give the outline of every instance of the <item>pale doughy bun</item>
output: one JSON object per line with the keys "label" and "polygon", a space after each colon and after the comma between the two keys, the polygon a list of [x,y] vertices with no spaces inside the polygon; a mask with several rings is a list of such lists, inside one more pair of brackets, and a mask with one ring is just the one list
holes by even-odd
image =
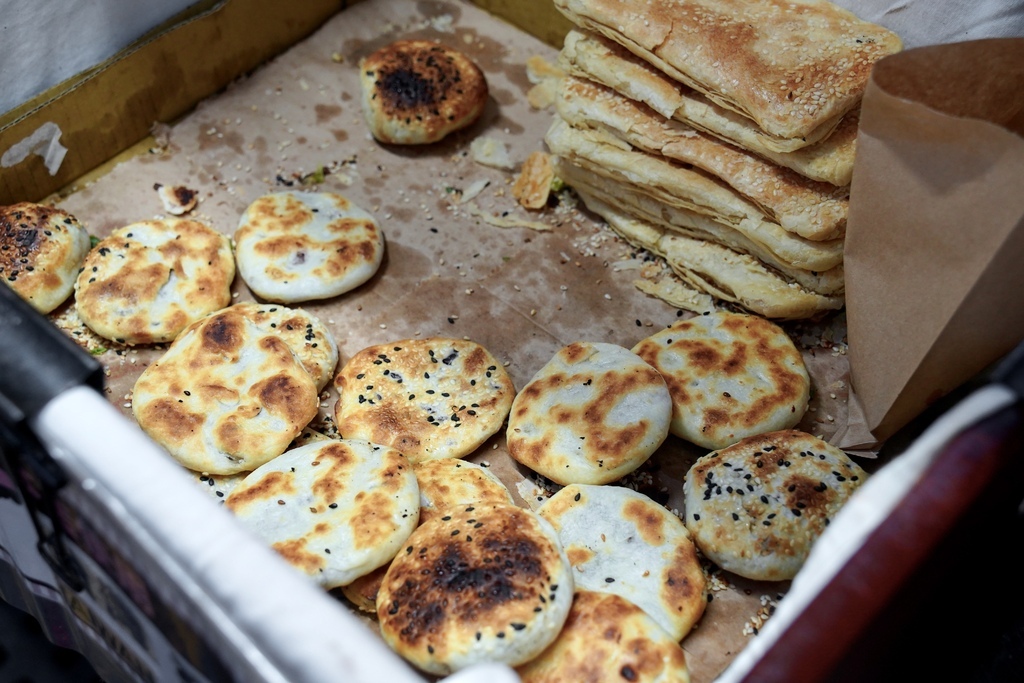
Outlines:
{"label": "pale doughy bun", "polygon": [[273,304],[243,303],[232,307],[234,311],[252,321],[261,332],[277,336],[286,343],[306,370],[314,380],[318,389],[322,389],[333,377],[339,358],[338,347],[333,335],[320,319],[305,309]]}
{"label": "pale doughy bun", "polygon": [[399,144],[426,144],[438,141],[453,132],[468,126],[482,114],[488,98],[488,87],[484,74],[468,56],[453,48],[427,40],[402,40],[386,46],[359,61],[363,111],[372,134],[379,142]]}
{"label": "pale doughy bun", "polygon": [[811,435],[799,431],[785,430],[747,438],[727,448],[710,453],[697,461],[688,472],[683,486],[686,525],[702,552],[722,569],[755,580],[776,581],[792,579],[801,567],[814,543],[856,488],[866,480],[867,474],[842,451]]}
{"label": "pale doughy bun", "polygon": [[252,470],[281,454],[317,413],[319,402],[317,385],[285,341],[272,331],[264,331],[251,319],[245,308],[231,307],[208,316],[187,329],[158,360],[144,370],[134,386],[132,409],[140,426],[186,468],[212,474],[232,474]]}
{"label": "pale doughy bun", "polygon": [[559,350],[517,395],[511,409],[506,437],[509,453],[518,462],[560,484],[580,483],[601,484],[616,480],[641,466],[667,437],[672,408],[669,392],[662,375],[631,351],[617,345],[601,342],[575,342]]}
{"label": "pale doughy bun", "polygon": [[568,562],[550,525],[532,512],[512,505],[479,507],[470,505],[425,523],[414,532],[392,562],[376,599],[381,634],[390,647],[411,663],[430,674],[445,675],[481,661],[499,662],[514,666],[530,660],[555,640],[571,608],[573,581]]}
{"label": "pale doughy bun", "polygon": [[680,644],[641,609],[618,595],[577,589],[568,618],[557,640],[540,655],[518,669],[522,683],[565,683],[572,682],[603,683],[689,683],[690,677],[685,654]]}
{"label": "pale doughy bun", "polygon": [[296,191],[265,195],[251,203],[241,217],[234,236],[239,274],[255,295],[269,301],[292,303],[329,298],[348,292],[369,280],[377,271],[382,261],[385,248],[384,235],[373,216],[340,194],[325,192],[300,192]]}
{"label": "pale doughy bun", "polygon": [[776,324],[755,315],[719,311],[677,322],[639,342],[633,350],[662,374],[668,384],[673,404],[672,433],[697,445],[711,449],[722,448],[749,436],[794,427],[807,411],[810,381],[802,356],[786,332]]}
{"label": "pale doughy bun", "polygon": [[468,340],[441,338],[404,340],[367,347],[350,358],[335,378],[339,396],[334,408],[337,429],[345,438],[360,438],[397,448],[415,462],[440,458],[460,458],[471,453],[502,427],[515,393],[511,379],[500,363],[483,346]]}
{"label": "pale doughy bun", "polygon": [[410,462],[397,450],[363,441],[341,440],[311,443],[289,451],[256,469],[229,495],[226,504],[244,526],[270,545],[291,564],[308,575],[325,588],[342,586],[389,562],[415,528],[418,517],[418,487]]}
{"label": "pale doughy bun", "polygon": [[79,268],[90,247],[90,238],[84,227],[71,215],[63,210],[32,203],[23,202],[0,208],[0,279],[41,314],[49,313],[65,301],[72,292]]}
{"label": "pale doughy bun", "polygon": [[707,583],[694,545],[684,523],[664,507],[646,496],[631,489],[615,486],[570,485],[562,489],[545,502],[537,512],[555,528],[572,567],[575,585],[580,589],[619,595],[642,609],[676,641],[685,637],[703,614],[707,603]]}
{"label": "pale doughy bun", "polygon": [[76,304],[79,316],[85,324],[100,336],[122,343],[139,344],[171,341],[189,324],[231,303],[230,287],[235,275],[235,264],[228,238],[202,223],[187,219],[146,220],[116,230],[89,251],[75,285]]}
{"label": "pale doughy bun", "polygon": [[[446,458],[418,462],[413,467],[419,487],[420,498],[419,519],[420,524],[445,515],[451,508],[478,505],[513,504],[512,496],[502,482],[485,467],[462,459]],[[376,598],[387,567],[382,567],[343,587],[342,592],[358,609],[376,613]]]}

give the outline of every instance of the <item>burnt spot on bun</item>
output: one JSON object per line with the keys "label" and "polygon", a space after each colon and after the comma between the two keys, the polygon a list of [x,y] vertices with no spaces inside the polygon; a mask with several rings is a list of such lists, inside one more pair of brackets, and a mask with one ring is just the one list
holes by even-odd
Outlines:
{"label": "burnt spot on bun", "polygon": [[[486,506],[466,505],[421,524],[392,563],[378,592],[377,611],[384,636],[400,654],[427,671],[438,673],[458,669],[458,662],[477,647],[481,656],[493,656],[496,648],[523,651],[517,639],[547,638],[553,622],[560,626],[568,609],[573,587],[568,565],[549,527],[533,513],[509,504]],[[552,613],[560,614],[552,622]]]}
{"label": "burnt spot on bun", "polygon": [[471,124],[482,113],[488,94],[486,79],[477,65],[464,53],[444,45],[427,40],[404,40],[389,44],[363,59],[360,64],[364,112],[374,137],[381,142],[399,144],[425,144],[438,141],[450,133]]}

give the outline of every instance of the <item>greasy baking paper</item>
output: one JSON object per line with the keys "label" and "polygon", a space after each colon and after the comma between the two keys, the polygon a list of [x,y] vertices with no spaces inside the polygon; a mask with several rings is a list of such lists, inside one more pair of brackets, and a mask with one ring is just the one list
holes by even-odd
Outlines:
{"label": "greasy baking paper", "polygon": [[848,335],[852,389],[849,422],[832,439],[842,449],[874,448],[933,403],[994,362],[1024,338],[1024,307],[1019,294],[1024,290],[1024,190],[1024,38],[982,40],[912,49],[877,63],[864,97],[852,185],[845,255]]}

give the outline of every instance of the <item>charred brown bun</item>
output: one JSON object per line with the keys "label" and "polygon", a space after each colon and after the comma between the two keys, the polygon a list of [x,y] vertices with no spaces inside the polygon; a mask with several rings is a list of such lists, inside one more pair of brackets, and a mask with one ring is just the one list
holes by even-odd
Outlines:
{"label": "charred brown bun", "polygon": [[427,40],[403,40],[385,46],[360,61],[360,79],[363,97],[363,109],[372,134],[379,142],[399,144],[428,144],[440,140],[450,133],[470,125],[482,114],[488,95],[488,87],[483,73],[470,58],[458,50]]}

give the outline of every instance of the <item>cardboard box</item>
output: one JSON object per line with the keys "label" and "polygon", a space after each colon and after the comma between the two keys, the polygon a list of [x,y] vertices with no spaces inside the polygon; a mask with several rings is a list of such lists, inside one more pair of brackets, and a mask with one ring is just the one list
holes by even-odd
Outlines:
{"label": "cardboard box", "polygon": [[[274,188],[310,186],[342,191],[379,217],[388,240],[388,259],[379,277],[347,297],[310,306],[336,333],[344,359],[371,343],[435,334],[469,336],[500,356],[519,387],[563,344],[585,338],[627,345],[676,319],[677,311],[634,290],[630,249],[610,237],[590,215],[570,209],[540,217],[525,212],[507,195],[512,173],[475,164],[466,151],[474,136],[503,140],[517,162],[539,148],[548,113],[525,104],[527,57],[553,58],[567,24],[547,3],[365,1],[353,4],[321,1],[285,7],[258,0],[230,0],[198,7],[105,65],[27,104],[0,122],[0,149],[7,150],[52,121],[69,152],[53,175],[35,155],[0,174],[0,203],[52,197],[99,235],[163,211],[152,185],[180,183],[200,190],[197,216],[230,234],[246,202]],[[25,479],[2,501],[2,597],[37,614],[52,639],[85,652],[109,680],[333,680],[340,669],[354,681],[422,679],[385,649],[366,620],[355,619],[338,598],[313,590],[267,550],[241,533],[227,514],[131,425],[130,392],[137,374],[163,350],[125,347],[94,340],[87,343],[105,369],[105,396],[74,390],[30,425],[70,479],[36,527],[18,489],[44,508],[52,493],[32,494],[38,473],[14,463]],[[362,125],[353,70],[356,59],[374,46],[408,34],[439,37],[464,47],[488,73],[493,99],[479,125],[432,149],[385,149],[369,140]],[[684,642],[694,683],[719,678],[769,618],[789,584],[760,584],[718,574],[706,617]],[[815,386],[805,428],[827,436],[845,416],[848,371],[843,318],[839,316],[798,329]],[[653,461],[647,490],[671,503],[686,469],[701,452],[673,441]],[[525,507],[547,492],[510,462],[499,434],[472,457],[493,467]],[[69,541],[63,579],[34,550],[34,534],[51,530],[56,519]],[[498,683],[511,672],[485,667],[468,675]],[[450,196],[489,183],[474,202],[456,203]],[[243,283],[235,282],[239,301],[251,298]],[[937,453],[955,432],[929,447]],[[519,223],[499,227],[510,216]]]}

